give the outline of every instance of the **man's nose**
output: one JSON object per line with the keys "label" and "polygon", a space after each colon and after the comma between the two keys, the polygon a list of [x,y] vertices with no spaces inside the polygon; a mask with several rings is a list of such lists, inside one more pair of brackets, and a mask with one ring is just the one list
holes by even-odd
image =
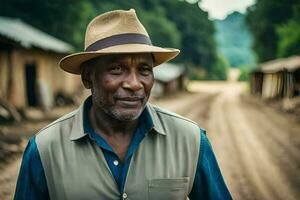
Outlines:
{"label": "man's nose", "polygon": [[143,86],[141,82],[137,73],[133,70],[132,72],[131,70],[123,82],[123,88],[126,89],[134,91],[137,91],[143,88]]}

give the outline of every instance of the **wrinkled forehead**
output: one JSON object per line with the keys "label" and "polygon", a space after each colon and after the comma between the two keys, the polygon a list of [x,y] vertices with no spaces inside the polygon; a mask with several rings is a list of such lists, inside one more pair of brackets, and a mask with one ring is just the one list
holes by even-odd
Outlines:
{"label": "wrinkled forehead", "polygon": [[94,62],[99,63],[103,63],[103,62],[107,63],[112,62],[132,62],[132,60],[136,61],[137,62],[143,62],[150,63],[150,64],[154,62],[153,57],[154,56],[150,53],[133,53],[131,54],[119,54],[105,55],[94,59]]}

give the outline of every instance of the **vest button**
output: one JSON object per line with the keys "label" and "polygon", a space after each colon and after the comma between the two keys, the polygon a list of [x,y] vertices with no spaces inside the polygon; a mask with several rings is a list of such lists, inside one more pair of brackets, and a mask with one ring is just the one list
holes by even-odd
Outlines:
{"label": "vest button", "polygon": [[127,197],[128,197],[126,193],[124,192],[122,196],[123,196],[123,199],[127,199]]}

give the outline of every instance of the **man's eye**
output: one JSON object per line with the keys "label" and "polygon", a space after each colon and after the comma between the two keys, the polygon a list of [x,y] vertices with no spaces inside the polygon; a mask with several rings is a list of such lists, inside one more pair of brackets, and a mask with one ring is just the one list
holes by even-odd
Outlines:
{"label": "man's eye", "polygon": [[118,65],[113,65],[115,66],[111,66],[109,69],[109,72],[113,74],[121,74],[123,70],[122,66]]}
{"label": "man's eye", "polygon": [[145,65],[146,66],[141,66],[139,70],[142,75],[148,75],[152,74],[152,67]]}

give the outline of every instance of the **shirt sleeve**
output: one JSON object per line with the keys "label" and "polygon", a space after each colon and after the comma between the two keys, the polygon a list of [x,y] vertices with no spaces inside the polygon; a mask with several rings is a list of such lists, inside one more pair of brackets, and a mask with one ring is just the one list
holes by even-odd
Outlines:
{"label": "shirt sleeve", "polygon": [[49,196],[44,170],[42,165],[40,157],[35,140],[35,137],[32,137],[29,141],[24,153],[22,162],[19,174],[15,193],[14,200],[23,200],[27,199],[34,200],[41,200],[41,199],[45,200],[50,199]]}
{"label": "shirt sleeve", "polygon": [[209,141],[205,134],[205,131],[202,129],[200,129],[201,139],[200,150],[195,178],[192,190],[188,197],[192,200],[204,199],[207,200],[228,200],[232,199],[229,190],[228,190],[223,178],[216,159],[213,151]]}

